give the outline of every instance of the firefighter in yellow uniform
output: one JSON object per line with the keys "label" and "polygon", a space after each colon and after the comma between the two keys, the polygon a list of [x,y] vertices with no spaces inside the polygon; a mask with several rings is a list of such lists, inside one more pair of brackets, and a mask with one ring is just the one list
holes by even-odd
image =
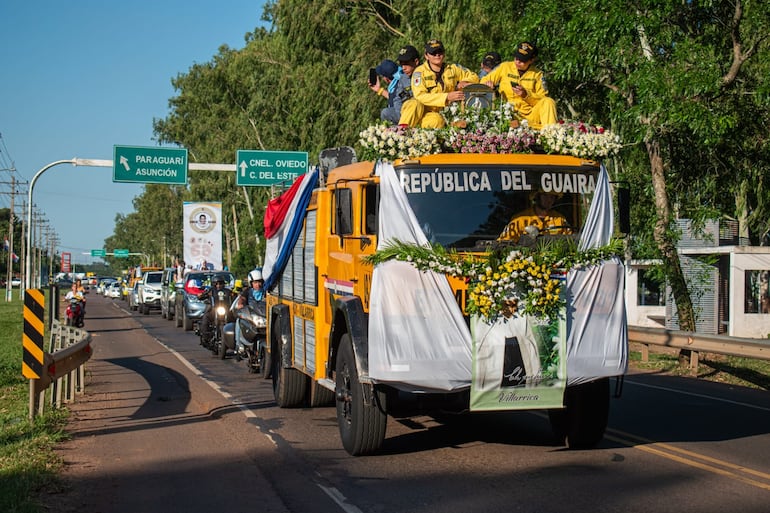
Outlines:
{"label": "firefighter in yellow uniform", "polygon": [[542,234],[546,235],[571,234],[572,230],[566,218],[559,212],[551,207],[561,195],[559,194],[541,191],[530,193],[531,207],[515,215],[504,229],[497,240],[510,240],[516,243],[521,236],[526,233],[533,237]]}
{"label": "firefighter in yellow uniform", "polygon": [[554,100],[548,96],[548,92],[544,77],[543,72],[533,65],[537,54],[535,46],[528,42],[522,42],[518,46],[514,56],[514,60],[503,62],[496,68],[484,77],[485,84],[491,87],[498,87],[501,95],[509,102],[513,104],[518,114],[525,119],[530,127],[538,130],[547,125],[557,123],[556,105]]}
{"label": "firefighter in yellow uniform", "polygon": [[440,112],[443,108],[453,102],[464,100],[463,88],[470,83],[478,83],[478,77],[476,73],[456,64],[444,64],[445,50],[443,43],[435,38],[425,44],[425,62],[417,67],[412,75],[412,88],[413,98],[405,102],[402,106],[399,124],[411,127],[432,128],[441,128],[445,126],[445,122]]}

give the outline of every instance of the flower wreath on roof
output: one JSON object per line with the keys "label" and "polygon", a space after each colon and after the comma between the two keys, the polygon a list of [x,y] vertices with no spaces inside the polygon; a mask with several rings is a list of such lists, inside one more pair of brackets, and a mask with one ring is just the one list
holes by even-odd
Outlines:
{"label": "flower wreath on roof", "polygon": [[463,109],[457,102],[441,110],[447,126],[441,129],[412,128],[397,126],[384,122],[372,125],[359,133],[359,144],[363,149],[360,156],[361,160],[382,160],[391,161],[438,153],[544,153],[569,155],[585,159],[598,160],[616,155],[622,147],[619,137],[608,129],[578,121],[564,121],[543,127],[540,131],[530,128],[525,120],[519,121],[511,104],[505,103],[495,108],[475,108]]}

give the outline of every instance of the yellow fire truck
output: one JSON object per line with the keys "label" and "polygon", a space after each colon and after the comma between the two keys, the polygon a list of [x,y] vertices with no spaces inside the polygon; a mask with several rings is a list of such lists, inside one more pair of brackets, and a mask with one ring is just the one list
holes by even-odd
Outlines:
{"label": "yellow fire truck", "polygon": [[[387,171],[395,174],[400,204],[385,199],[381,175],[375,162],[353,162],[323,170],[301,216],[301,227],[284,268],[277,269],[267,297],[268,353],[264,377],[272,377],[275,399],[280,407],[335,405],[343,447],[353,456],[377,452],[384,442],[387,416],[407,416],[421,413],[470,411],[471,386],[464,382],[443,387],[423,377],[438,375],[459,364],[461,378],[481,358],[462,347],[460,352],[449,335],[446,342],[423,340],[425,334],[411,331],[416,322],[428,327],[427,332],[442,331],[448,322],[431,304],[433,293],[421,285],[377,292],[380,298],[372,297],[375,268],[368,260],[382,245],[380,230],[412,210],[407,218],[422,232],[421,237],[455,255],[485,255],[498,245],[535,247],[542,239],[581,237],[600,175],[600,164],[571,156],[536,154],[437,154],[397,162]],[[592,376],[577,382],[566,382],[567,363],[555,370],[567,384],[555,407],[547,407],[555,433],[572,446],[592,446],[602,439],[606,427],[610,395],[608,374]],[[565,219],[558,233],[528,233],[512,243],[500,237],[514,214],[529,207],[536,191],[550,191],[559,198],[553,208]],[[438,288],[449,285],[451,302],[467,326],[471,322],[466,310],[473,279],[438,271]],[[385,318],[379,325],[395,330],[382,341],[382,333],[372,333],[371,317],[382,303],[397,297],[404,315]],[[495,401],[524,402],[521,390],[540,378],[528,378],[527,383],[504,394],[495,390]],[[441,344],[450,346],[447,357],[424,356]],[[593,312],[577,314],[567,298],[566,318],[589,318]],[[411,372],[415,380],[403,382],[396,377],[400,371]],[[373,346],[373,341],[386,346],[399,337],[399,348]],[[609,375],[623,375],[622,363]],[[617,286],[613,284],[610,296],[617,298]],[[616,341],[622,351],[627,341]],[[523,349],[516,351],[519,363]]]}

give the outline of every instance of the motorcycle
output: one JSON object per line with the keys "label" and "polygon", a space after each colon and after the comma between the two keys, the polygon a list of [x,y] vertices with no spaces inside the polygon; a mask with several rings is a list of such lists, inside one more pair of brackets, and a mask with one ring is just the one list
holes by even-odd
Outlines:
{"label": "motorcycle", "polygon": [[[201,345],[209,350],[221,359],[225,359],[227,352],[227,347],[224,342],[223,337],[223,328],[227,324],[229,315],[229,293],[225,290],[212,290],[210,296],[207,300],[213,312],[214,323],[210,327],[209,332],[211,336],[207,337],[204,330],[199,326],[196,331],[200,337]],[[205,315],[200,322],[207,322]]]}
{"label": "motorcycle", "polygon": [[84,310],[83,299],[78,297],[73,297],[69,299],[69,303],[66,309],[66,325],[81,328],[84,326]]}
{"label": "motorcycle", "polygon": [[231,310],[235,318],[234,322],[227,323],[223,330],[223,336],[226,347],[235,352],[235,360],[245,359],[250,373],[258,373],[265,377],[269,374],[269,367],[266,361],[266,306],[264,301],[250,302],[238,309],[238,298],[231,304]]}

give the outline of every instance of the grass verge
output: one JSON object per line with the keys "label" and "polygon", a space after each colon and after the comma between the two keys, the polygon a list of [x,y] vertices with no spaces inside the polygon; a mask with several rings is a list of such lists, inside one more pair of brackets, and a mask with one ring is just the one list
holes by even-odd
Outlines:
{"label": "grass verge", "polygon": [[636,344],[632,344],[629,356],[629,367],[645,371],[653,371],[671,375],[696,377],[705,380],[763,390],[770,390],[770,361],[707,353],[700,353],[698,364],[697,373],[693,373],[689,368],[680,366],[678,359],[678,350],[666,349],[650,345],[649,362],[641,362],[641,352],[635,349]]}
{"label": "grass verge", "polygon": [[18,298],[18,291],[14,290],[14,299],[10,302],[0,302],[0,511],[11,513],[38,513],[42,510],[36,499],[40,490],[46,487],[59,487],[57,474],[63,464],[53,450],[56,444],[67,437],[64,429],[67,418],[67,411],[47,409],[44,415],[36,417],[34,421],[29,421],[29,381],[21,374],[23,318],[23,304]]}

